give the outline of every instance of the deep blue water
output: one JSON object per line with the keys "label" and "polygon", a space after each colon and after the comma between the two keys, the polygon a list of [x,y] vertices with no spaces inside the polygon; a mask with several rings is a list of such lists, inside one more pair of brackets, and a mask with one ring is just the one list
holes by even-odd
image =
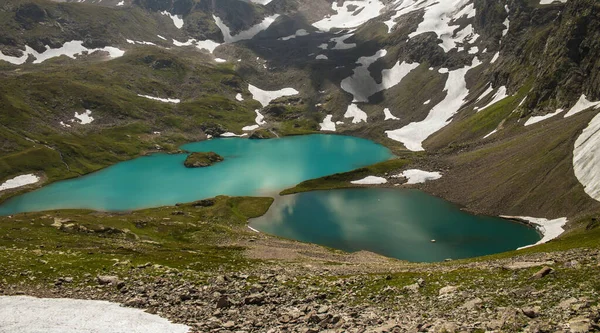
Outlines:
{"label": "deep blue water", "polygon": [[448,202],[417,190],[397,189],[381,189],[371,188],[307,192],[277,198],[267,214],[249,222],[252,227],[261,231],[283,237],[322,245],[351,252],[365,250],[400,259],[422,262],[441,261],[448,258],[456,259],[479,256],[513,250],[536,242],[541,238],[535,230],[524,225],[493,217],[472,215],[462,211]]}

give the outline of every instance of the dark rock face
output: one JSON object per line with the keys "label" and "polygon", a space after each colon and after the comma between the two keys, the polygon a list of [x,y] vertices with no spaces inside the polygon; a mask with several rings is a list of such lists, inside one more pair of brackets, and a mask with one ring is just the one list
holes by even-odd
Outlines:
{"label": "dark rock face", "polygon": [[34,23],[42,22],[46,19],[47,15],[46,11],[41,7],[37,4],[33,3],[28,3],[20,6],[17,10],[15,14],[15,19],[26,27]]}
{"label": "dark rock face", "polygon": [[184,164],[187,168],[191,168],[206,167],[213,165],[215,163],[223,161],[224,159],[223,157],[213,152],[194,152],[189,155],[186,159]]}

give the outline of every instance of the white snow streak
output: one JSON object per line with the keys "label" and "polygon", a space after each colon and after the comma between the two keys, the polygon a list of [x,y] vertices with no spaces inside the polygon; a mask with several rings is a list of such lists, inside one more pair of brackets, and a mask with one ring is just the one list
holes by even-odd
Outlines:
{"label": "white snow streak", "polygon": [[469,92],[466,86],[465,76],[469,70],[478,66],[482,63],[475,57],[472,62],[471,66],[469,66],[449,72],[444,91],[447,92],[445,99],[433,107],[427,117],[422,121],[411,123],[404,127],[399,129],[385,132],[389,138],[403,143],[407,149],[414,151],[423,151],[422,142],[431,135],[449,124],[453,115],[460,110]]}
{"label": "white snow streak", "polygon": [[251,39],[259,33],[265,30],[281,15],[276,14],[271,16],[266,17],[263,21],[253,26],[247,30],[243,31],[236,35],[232,36],[230,28],[224,24],[224,22],[218,17],[214,15],[213,16],[216,24],[222,32],[225,42],[226,43],[234,43],[243,40],[247,40]]}
{"label": "white snow streak", "polygon": [[600,114],[594,117],[590,122],[588,126],[576,140],[573,155],[573,166],[575,175],[579,181],[584,187],[586,193],[595,200],[600,201],[600,173],[597,171],[600,164]]}
{"label": "white snow streak", "polygon": [[158,101],[166,103],[172,103],[176,104],[180,103],[180,99],[160,98],[152,96],[138,94],[139,97],[143,97],[149,99]]}
{"label": "white snow streak", "polygon": [[117,58],[122,56],[126,52],[117,48],[111,47],[98,48],[94,49],[89,49],[83,46],[83,41],[72,41],[64,43],[61,48],[53,49],[46,45],[46,51],[39,53],[30,47],[26,45],[24,53],[21,57],[15,57],[4,55],[0,50],[0,59],[16,65],[20,65],[26,62],[29,56],[33,56],[34,60],[33,63],[38,64],[50,59],[64,55],[71,58],[75,59],[75,57],[86,52],[89,54],[98,51],[108,52],[110,58]]}
{"label": "white snow streak", "polygon": [[542,121],[550,118],[557,115],[565,110],[561,109],[557,109],[555,112],[551,113],[541,116],[535,116],[531,117],[525,122],[524,126],[529,126]]}
{"label": "white snow streak", "polygon": [[595,107],[596,109],[600,108],[600,101],[594,102],[589,101],[586,96],[587,95],[582,94],[580,98],[576,104],[572,107],[564,117],[569,117],[588,109],[592,107]]}

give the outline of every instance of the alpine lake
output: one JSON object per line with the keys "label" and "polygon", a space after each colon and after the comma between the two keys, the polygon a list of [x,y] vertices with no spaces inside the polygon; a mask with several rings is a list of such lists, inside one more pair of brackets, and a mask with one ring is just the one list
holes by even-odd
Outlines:
{"label": "alpine lake", "polygon": [[266,214],[249,222],[251,227],[263,232],[300,241],[314,243],[351,252],[365,250],[400,259],[421,262],[441,261],[447,258],[458,259],[503,252],[537,242],[541,237],[534,228],[496,217],[472,215],[445,201],[417,190],[403,189],[369,188],[317,191],[281,196],[277,193],[303,181],[355,169],[387,160],[393,156],[388,149],[371,141],[355,137],[317,134],[265,140],[253,140],[237,138],[216,139],[183,145],[182,149],[191,152],[214,152],[224,157],[224,161],[205,168],[186,168],[183,163],[188,154],[155,154],[120,163],[88,175],[55,183],[10,199],[0,205],[0,216],[26,212],[65,209],[88,209],[102,211],[125,211],[171,205],[222,195],[235,196],[272,196],[277,198]]}

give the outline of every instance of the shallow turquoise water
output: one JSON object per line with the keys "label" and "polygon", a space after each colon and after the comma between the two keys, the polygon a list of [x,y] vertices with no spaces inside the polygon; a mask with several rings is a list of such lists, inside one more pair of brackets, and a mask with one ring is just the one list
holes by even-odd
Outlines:
{"label": "shallow turquoise water", "polygon": [[121,211],[169,205],[222,195],[241,196],[253,196],[274,193],[305,180],[345,171],[387,160],[392,156],[388,149],[371,141],[353,137],[330,135],[310,135],[266,140],[252,140],[235,138],[217,139],[184,145],[182,149],[190,151],[213,151],[223,156],[226,160],[207,168],[189,169],[182,166],[187,154],[175,155],[157,154],[120,163],[90,175],[51,184],[38,190],[11,199],[0,206],[0,216],[22,212],[74,208],[82,208],[106,211]]}
{"label": "shallow turquoise water", "polygon": [[417,190],[395,189],[350,189],[346,190],[317,191],[278,197],[266,215],[249,221],[251,226],[261,231],[283,237],[327,246],[351,252],[365,250],[400,259],[422,262],[442,261],[447,258],[457,259],[503,252],[536,242],[541,238],[534,229],[499,218],[472,215],[462,211],[450,203]]}

